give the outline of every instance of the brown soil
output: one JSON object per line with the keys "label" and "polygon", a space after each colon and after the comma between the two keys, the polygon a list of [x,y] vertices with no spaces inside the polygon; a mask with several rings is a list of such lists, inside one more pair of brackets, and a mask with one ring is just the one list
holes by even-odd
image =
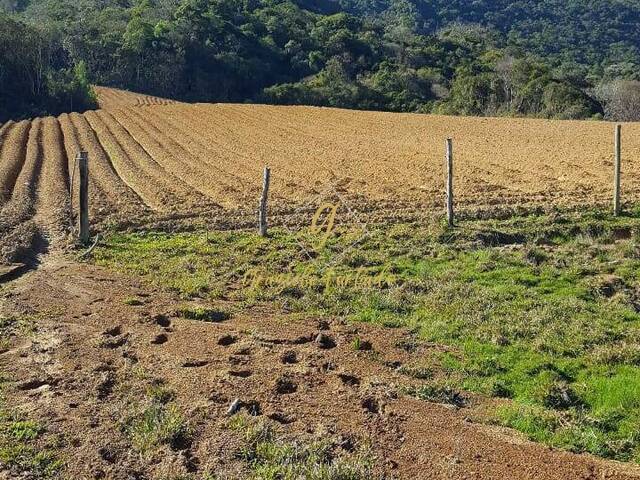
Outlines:
{"label": "brown soil", "polygon": [[158,97],[140,94],[118,89],[96,86],[94,88],[98,97],[98,103],[100,108],[135,107],[175,104],[176,102],[172,100]]}
{"label": "brown soil", "polygon": [[[265,164],[271,167],[270,213],[272,224],[306,224],[327,192],[347,200],[352,209],[366,215],[367,222],[427,220],[434,214],[442,214],[444,138],[454,138],[456,208],[461,215],[494,215],[520,209],[564,207],[580,208],[610,203],[612,176],[612,125],[605,122],[456,117],[353,111],[326,108],[220,104],[187,104],[101,87],[97,89],[102,110],[2,125],[0,131],[0,223],[39,235],[47,245],[65,236],[50,236],[76,222],[77,187],[75,159],[78,149],[90,152],[90,207],[95,231],[112,224],[125,228],[191,228],[205,224],[212,228],[252,228]],[[623,126],[623,199],[627,202],[640,200],[640,123]],[[17,259],[15,239],[0,238],[0,263]],[[72,197],[62,198],[62,187],[73,186]],[[46,194],[57,204],[51,208]]]}
{"label": "brown soil", "polygon": [[[38,269],[9,284],[0,301],[0,314],[32,315],[39,318],[35,334],[16,338],[8,351],[0,355],[0,368],[13,379],[5,402],[48,425],[48,436],[57,438],[71,478],[164,478],[168,475],[209,470],[235,478],[242,478],[236,452],[238,440],[226,427],[228,406],[237,398],[252,411],[277,423],[283,435],[297,436],[312,433],[340,437],[357,443],[370,441],[376,457],[377,474],[386,478],[493,479],[640,479],[640,468],[562,452],[526,441],[513,432],[476,423],[489,400],[468,396],[462,409],[422,401],[403,395],[401,386],[410,386],[414,380],[400,373],[399,366],[418,356],[428,356],[438,346],[418,343],[407,331],[346,324],[337,319],[301,319],[263,307],[244,311],[216,324],[182,319],[174,313],[180,300],[131,279],[53,255]],[[193,441],[144,459],[136,453],[117,423],[137,410],[149,385],[160,382],[177,393],[176,401],[194,428]],[[371,345],[370,351],[355,351],[351,344],[356,336]],[[332,341],[320,346],[316,339],[320,331]],[[142,300],[139,306],[124,304],[131,297]],[[411,343],[418,349],[410,353],[399,345]],[[235,306],[226,304],[218,306],[228,310]]]}

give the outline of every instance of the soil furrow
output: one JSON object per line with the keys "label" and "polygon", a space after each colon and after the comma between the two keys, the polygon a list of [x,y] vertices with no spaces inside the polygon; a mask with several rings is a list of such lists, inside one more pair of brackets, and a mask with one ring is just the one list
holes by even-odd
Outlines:
{"label": "soil furrow", "polygon": [[[85,151],[89,154],[90,182],[90,194],[95,196],[90,203],[90,207],[95,210],[92,216],[96,216],[100,219],[110,214],[118,213],[124,215],[128,215],[144,213],[149,208],[135,191],[127,185],[119,175],[109,158],[100,144],[96,135],[84,116],[79,114],[71,114],[69,117],[68,134],[65,130],[65,137],[74,140],[77,150]],[[80,184],[76,181],[77,187],[75,187],[77,193]]]}
{"label": "soil furrow", "polygon": [[[161,185],[163,185],[166,191],[180,200],[174,205],[187,205],[193,208],[205,206],[209,201],[206,196],[194,190],[194,188],[182,180],[165,167],[165,163],[171,158],[155,145],[152,151],[147,151],[141,137],[145,136],[144,130],[133,124],[124,125],[110,112],[99,111],[97,113],[109,127],[129,154],[131,158],[137,161],[146,168],[145,172]],[[155,159],[154,153],[162,158]],[[179,168],[180,164],[175,167]]]}
{"label": "soil furrow", "polygon": [[238,129],[234,127],[234,121],[228,117],[225,117],[223,107],[216,111],[212,122],[207,122],[206,128],[203,128],[202,113],[199,109],[200,105],[187,105],[178,110],[180,120],[194,133],[212,143],[218,149],[228,153],[222,158],[228,158],[232,160],[235,168],[239,167],[246,172],[254,173],[257,170],[255,165],[256,157],[248,154],[236,148],[234,138],[237,134]]}
{"label": "soil furrow", "polygon": [[12,125],[8,131],[0,149],[0,158],[3,158],[0,162],[0,207],[11,198],[14,186],[19,175],[25,160],[25,148],[30,128],[30,122],[23,121]]}
{"label": "soil furrow", "polygon": [[56,240],[61,238],[69,231],[71,224],[69,189],[69,179],[68,162],[61,129],[57,119],[52,117],[48,117],[43,120],[42,133],[40,138],[41,164],[41,171],[40,180],[37,185],[35,206],[36,212],[35,219],[50,240]]}
{"label": "soil furrow", "polygon": [[[6,122],[0,126],[0,152],[3,144],[6,138],[6,136],[10,128],[16,122],[14,122],[10,120]],[[1,156],[0,159],[1,161]]]}
{"label": "soil furrow", "polygon": [[219,180],[219,170],[211,167],[201,159],[194,156],[174,140],[164,130],[170,130],[164,125],[157,126],[145,113],[146,119],[134,109],[129,110],[115,112],[117,120],[126,125],[130,130],[135,129],[136,133],[141,135],[140,140],[144,141],[145,148],[152,153],[157,160],[162,162],[164,167],[169,170],[176,176],[214,201],[225,198],[222,193],[227,186]]}
{"label": "soil furrow", "polygon": [[40,174],[42,165],[42,152],[40,147],[42,134],[42,119],[35,119],[32,123],[29,131],[24,163],[16,179],[11,198],[4,206],[0,212],[0,231],[7,231],[11,227],[26,220],[32,216],[34,212],[34,204],[35,192]]}
{"label": "soil furrow", "polygon": [[42,167],[43,153],[41,148],[42,134],[42,119],[36,119],[31,122],[24,158],[24,162],[15,182],[12,195],[0,212],[0,263],[21,260],[34,257],[40,249],[37,244],[41,235],[37,225],[33,218],[35,211],[34,201]]}
{"label": "soil furrow", "polygon": [[[150,109],[144,113],[146,121],[160,129],[164,126],[164,134],[169,137],[185,151],[216,171],[216,173],[225,177],[231,182],[229,186],[239,184],[247,193],[251,188],[256,189],[255,185],[250,184],[238,174],[239,170],[255,175],[255,170],[249,168],[244,164],[236,162],[233,173],[221,168],[221,158],[225,158],[227,162],[237,156],[233,152],[214,142],[204,141],[202,136],[195,133],[193,129],[185,120],[183,115],[176,115],[173,110],[163,109]],[[135,112],[139,117],[141,113]]]}
{"label": "soil furrow", "polygon": [[159,211],[173,211],[180,203],[180,199],[175,193],[164,177],[164,172],[158,169],[157,164],[144,153],[141,149],[122,127],[114,121],[112,117],[105,112],[85,112],[85,117],[97,136],[102,147],[116,170],[126,183],[131,186],[140,197],[144,199],[144,203]]}

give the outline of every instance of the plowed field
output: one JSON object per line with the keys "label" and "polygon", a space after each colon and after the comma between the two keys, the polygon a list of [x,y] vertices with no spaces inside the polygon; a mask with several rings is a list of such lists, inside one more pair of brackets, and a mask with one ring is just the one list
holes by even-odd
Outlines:
{"label": "plowed field", "polygon": [[[5,124],[0,129],[0,260],[10,261],[37,241],[49,243],[71,232],[79,190],[74,157],[79,150],[89,151],[92,224],[98,229],[107,224],[138,227],[152,224],[166,228],[206,222],[219,227],[247,227],[253,224],[265,165],[272,167],[270,210],[274,222],[295,222],[314,209],[322,196],[338,196],[355,211],[367,212],[367,220],[418,218],[442,211],[444,138],[454,138],[456,203],[459,211],[468,212],[527,207],[577,206],[609,202],[612,187],[613,127],[610,123],[452,117],[353,111],[324,108],[221,104],[187,104],[105,88],[98,88],[101,110]],[[640,124],[627,124],[623,131],[623,199],[630,202],[640,196]]]}

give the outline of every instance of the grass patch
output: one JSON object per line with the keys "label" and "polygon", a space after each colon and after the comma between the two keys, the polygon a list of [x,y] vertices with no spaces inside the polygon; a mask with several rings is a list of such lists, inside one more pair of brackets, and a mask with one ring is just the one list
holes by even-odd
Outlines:
{"label": "grass patch", "polygon": [[458,407],[462,407],[466,404],[464,398],[462,395],[452,384],[443,382],[434,381],[432,380],[415,389],[408,390],[407,393],[420,399],[431,402],[452,405]]}
{"label": "grass patch", "polygon": [[134,297],[128,297],[122,302],[126,305],[133,306],[140,306],[144,305],[144,302],[138,298]]}
{"label": "grass patch", "polygon": [[[319,250],[321,235],[306,229],[297,233],[275,228],[267,240],[252,233],[233,232],[174,234],[113,234],[94,253],[96,263],[142,275],[153,283],[176,291],[184,298],[223,298],[247,305],[270,301],[294,311],[315,315],[343,316],[354,322],[367,322],[389,327],[408,326],[418,338],[450,347],[431,362],[451,379],[446,388],[433,383],[433,368],[406,374],[425,379],[425,386],[413,393],[429,401],[453,401],[452,392],[471,391],[511,400],[509,408],[497,412],[495,421],[522,431],[531,438],[574,451],[588,452],[610,458],[640,461],[640,436],[635,433],[640,416],[640,283],[640,217],[636,214],[616,219],[602,211],[568,212],[463,222],[457,227],[402,225],[373,227],[364,236],[361,230],[338,227]],[[199,320],[208,320],[207,310],[183,313]],[[352,344],[353,350],[363,350],[358,338]]]}
{"label": "grass patch", "polygon": [[144,455],[150,454],[163,444],[175,449],[181,448],[189,442],[191,431],[186,421],[178,407],[173,401],[175,397],[175,393],[161,383],[153,383],[147,390],[147,403],[140,412],[126,419],[123,425],[123,429],[128,436],[135,450]]}
{"label": "grass patch", "polygon": [[145,408],[141,413],[134,418],[130,419],[125,429],[131,440],[133,447],[139,452],[143,454],[149,453],[159,446],[165,444],[177,449],[183,443],[188,436],[188,429],[184,418],[175,404],[164,405],[153,403]]}
{"label": "grass patch", "polygon": [[8,467],[12,472],[32,475],[28,478],[45,479],[54,478],[61,472],[63,464],[54,451],[48,447],[43,438],[46,428],[33,420],[28,420],[3,408],[0,412],[0,462]]}
{"label": "grass patch", "polygon": [[181,317],[191,320],[195,320],[207,322],[213,322],[215,323],[225,321],[231,318],[231,313],[221,310],[202,307],[181,307],[176,313]]}
{"label": "grass patch", "polygon": [[307,480],[363,480],[373,478],[373,460],[366,448],[361,448],[354,452],[347,452],[330,439],[314,439],[290,442],[280,437],[272,425],[263,421],[256,421],[245,416],[236,416],[230,422],[230,428],[240,436],[242,445],[236,454],[247,464],[247,477],[256,480],[291,480],[303,478]]}

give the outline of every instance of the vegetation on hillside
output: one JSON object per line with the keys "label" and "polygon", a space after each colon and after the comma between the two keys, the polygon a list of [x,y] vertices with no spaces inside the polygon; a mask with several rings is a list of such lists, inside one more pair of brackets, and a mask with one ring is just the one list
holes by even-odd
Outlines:
{"label": "vegetation on hillside", "polygon": [[73,62],[63,45],[63,39],[57,30],[46,25],[30,25],[20,22],[0,13],[0,124],[10,118],[16,119],[27,116],[37,116],[47,114],[56,114],[68,111],[81,111],[95,107],[95,96],[90,86],[85,63],[80,60]]}
{"label": "vegetation on hillside", "polygon": [[[638,91],[639,35],[635,26],[640,16],[640,4],[636,0],[624,2],[600,2],[595,6],[585,0],[558,3],[551,0],[480,2],[430,0],[229,0],[1,0],[0,7],[32,25],[45,26],[56,33],[71,63],[86,65],[91,82],[178,99],[204,101],[255,101],[272,103],[325,105],[350,108],[480,115],[520,115],[559,118],[588,118],[606,113],[612,118],[638,118],[640,106],[633,104],[630,115],[620,116],[616,108],[607,108],[621,96]],[[619,80],[628,82],[607,89],[608,83]]]}
{"label": "vegetation on hillside", "polygon": [[588,452],[605,457],[640,462],[640,438],[636,427],[640,414],[640,319],[639,282],[640,252],[638,215],[613,220],[601,211],[578,213],[562,212],[499,220],[468,221],[452,230],[435,225],[427,228],[414,225],[381,226],[367,230],[342,226],[324,243],[319,241],[325,232],[274,230],[267,240],[251,233],[165,234],[113,234],[95,252],[97,263],[131,272],[190,297],[218,298],[250,304],[275,301],[287,309],[314,315],[340,316],[354,322],[370,322],[389,327],[406,326],[415,332],[416,342],[427,341],[448,347],[418,356],[401,371],[423,381],[423,386],[407,393],[426,400],[464,405],[465,390],[503,399],[490,421],[516,428],[535,440],[577,452]]}

